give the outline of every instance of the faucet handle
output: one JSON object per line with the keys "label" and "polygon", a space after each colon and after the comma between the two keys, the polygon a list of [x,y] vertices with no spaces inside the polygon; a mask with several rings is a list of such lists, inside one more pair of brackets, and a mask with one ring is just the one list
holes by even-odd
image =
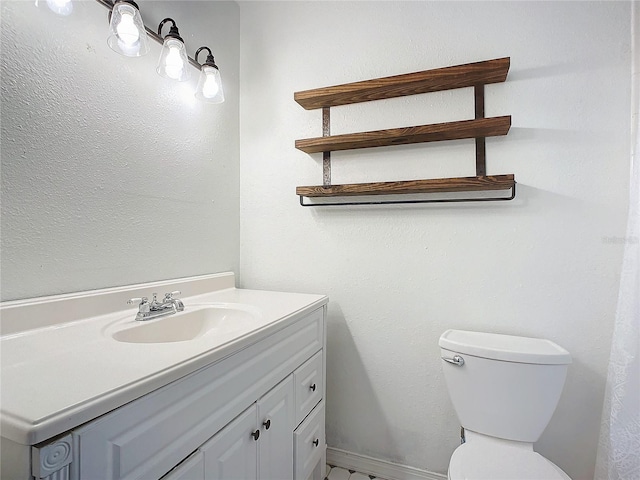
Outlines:
{"label": "faucet handle", "polygon": [[183,302],[179,299],[173,298],[175,294],[176,295],[180,295],[182,291],[174,291],[165,294],[164,301],[165,303],[170,302],[173,304],[177,312],[185,311],[184,310],[184,306]]}
{"label": "faucet handle", "polygon": [[135,297],[130,299],[127,302],[127,304],[131,304],[135,303],[140,302],[140,305],[142,305],[149,302],[147,297]]}
{"label": "faucet handle", "polygon": [[165,294],[165,301],[171,300],[173,297],[174,296],[180,295],[182,292],[178,290],[175,291],[166,293]]}

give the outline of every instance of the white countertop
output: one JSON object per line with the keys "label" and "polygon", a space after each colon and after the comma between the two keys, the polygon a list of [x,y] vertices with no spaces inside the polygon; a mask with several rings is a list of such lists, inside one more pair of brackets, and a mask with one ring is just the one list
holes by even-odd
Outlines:
{"label": "white countertop", "polygon": [[[231,354],[292,323],[308,313],[327,303],[327,296],[238,289],[232,287],[182,298],[186,310],[204,303],[238,304],[251,307],[261,313],[250,330],[233,339],[218,339],[213,335],[205,335],[191,341],[163,343],[128,343],[115,341],[108,333],[114,324],[134,321],[136,308],[115,311],[99,316],[60,323],[55,321],[49,325],[24,331],[13,331],[0,337],[1,378],[0,426],[2,436],[20,444],[35,444],[62,433]],[[120,301],[128,294],[143,290],[146,286],[136,286],[135,290],[118,289],[117,296]],[[73,299],[65,298],[65,307],[58,310],[72,310]],[[47,299],[39,302],[39,312],[46,311]],[[14,309],[29,302],[6,302]],[[189,291],[182,279],[181,289]],[[225,279],[222,286],[229,285],[229,279]],[[165,282],[161,288],[172,286]],[[161,294],[169,289],[159,289]]]}

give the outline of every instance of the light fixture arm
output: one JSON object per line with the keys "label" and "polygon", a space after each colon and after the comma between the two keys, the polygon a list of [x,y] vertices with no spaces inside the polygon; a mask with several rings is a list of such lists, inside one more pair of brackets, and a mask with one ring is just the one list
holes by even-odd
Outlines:
{"label": "light fixture arm", "polygon": [[169,32],[164,38],[168,37],[175,38],[179,40],[184,43],[184,41],[180,35],[176,24],[174,20],[170,18],[166,18],[161,21],[158,27],[158,36],[161,36],[161,32],[163,27],[167,22],[171,22],[172,24]]}
{"label": "light fixture arm", "polygon": [[[162,46],[165,40],[157,33],[149,28],[145,24],[145,30],[150,38],[151,38],[157,42]],[[113,10],[115,2],[111,0],[95,0],[100,4],[105,7],[111,12]],[[190,57],[187,57],[190,64],[194,67],[200,70],[201,66],[196,60]]]}
{"label": "light fixture arm", "polygon": [[[195,60],[200,66],[205,65],[210,66],[219,70],[219,69],[215,63],[215,61],[213,55],[211,51],[208,47],[204,46],[198,49],[195,54]],[[204,64],[199,64],[198,59],[199,54],[203,50],[207,50],[208,54],[206,60]]]}

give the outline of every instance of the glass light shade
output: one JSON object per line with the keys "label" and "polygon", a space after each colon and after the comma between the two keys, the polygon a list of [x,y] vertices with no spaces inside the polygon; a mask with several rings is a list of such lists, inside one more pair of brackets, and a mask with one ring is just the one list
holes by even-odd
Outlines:
{"label": "glass light shade", "polygon": [[135,6],[125,2],[119,2],[114,5],[112,12],[107,43],[111,49],[123,55],[133,57],[145,55],[149,51],[148,38],[139,10]]}
{"label": "glass light shade", "polygon": [[176,38],[167,36],[164,41],[157,68],[157,72],[162,76],[173,80],[184,81],[188,80],[188,60],[184,43]]}
{"label": "glass light shade", "polygon": [[73,10],[73,5],[72,0],[47,0],[47,4],[50,9],[57,14],[61,15],[66,16],[71,14]]}
{"label": "glass light shade", "polygon": [[202,66],[195,94],[196,98],[202,101],[215,104],[224,102],[224,96],[220,74],[217,68],[205,64]]}

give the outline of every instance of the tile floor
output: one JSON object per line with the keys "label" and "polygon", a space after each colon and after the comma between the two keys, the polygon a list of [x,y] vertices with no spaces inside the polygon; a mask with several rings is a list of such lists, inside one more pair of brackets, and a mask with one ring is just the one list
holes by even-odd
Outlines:
{"label": "tile floor", "polygon": [[357,472],[353,470],[349,470],[339,467],[333,467],[327,464],[327,472],[325,480],[370,480],[374,479],[379,480],[385,480],[381,478],[371,475],[367,475]]}

